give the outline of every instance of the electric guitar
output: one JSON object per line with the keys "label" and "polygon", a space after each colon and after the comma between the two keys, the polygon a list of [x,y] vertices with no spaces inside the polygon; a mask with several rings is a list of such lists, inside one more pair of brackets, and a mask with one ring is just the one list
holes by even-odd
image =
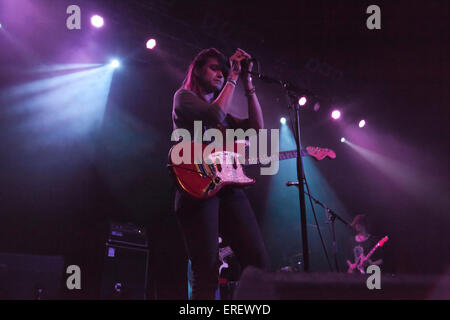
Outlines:
{"label": "electric guitar", "polygon": [[[195,150],[199,150],[202,156],[207,145],[194,142],[185,142],[183,141],[172,147],[169,152],[169,162],[168,166],[171,170],[179,187],[192,197],[199,199],[206,199],[212,197],[220,191],[224,186],[241,187],[248,186],[254,184],[255,180],[250,178],[245,175],[241,162],[246,166],[256,164],[267,164],[271,161],[276,160],[283,160],[297,157],[297,151],[295,150],[281,152],[271,157],[263,158],[245,158],[240,151],[242,150],[242,145],[246,142],[235,142],[233,151],[219,151],[206,153],[207,157],[202,157],[198,160],[198,164],[194,163],[194,158]],[[337,157],[334,150],[308,146],[301,153],[302,156],[311,156],[318,160],[322,160],[326,157],[333,159]],[[173,159],[177,157],[183,157],[184,150],[190,150],[190,156],[186,155],[189,161],[183,161],[179,164],[174,163]],[[237,159],[245,159],[241,161]],[[205,161],[205,158],[210,161]]]}
{"label": "electric guitar", "polygon": [[365,274],[364,268],[364,264],[368,261],[371,256],[375,251],[378,247],[383,247],[384,243],[388,241],[388,236],[386,236],[380,240],[365,257],[362,253],[356,260],[355,263],[351,263],[348,259],[347,263],[349,266],[347,273],[353,273],[353,272],[356,268],[361,274]]}

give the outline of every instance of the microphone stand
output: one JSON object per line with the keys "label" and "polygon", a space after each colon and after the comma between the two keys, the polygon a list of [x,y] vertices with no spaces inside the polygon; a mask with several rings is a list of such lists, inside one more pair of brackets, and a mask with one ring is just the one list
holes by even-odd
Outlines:
{"label": "microphone stand", "polygon": [[[340,220],[343,224],[350,228],[351,228],[351,226],[346,220],[341,217],[331,209],[308,193],[308,192],[304,191],[304,193],[308,195],[315,203],[323,207],[328,215],[328,219],[331,223],[332,235],[332,242],[333,254],[335,263],[336,271],[339,272],[339,269],[337,259],[337,246],[335,229],[335,225],[334,223],[336,219]],[[300,183],[298,182],[294,182],[288,181],[285,185],[290,186],[294,185],[298,187]]]}
{"label": "microphone stand", "polygon": [[323,203],[316,199],[312,196],[309,193],[305,192],[315,203],[323,207],[327,213],[328,215],[328,219],[331,223],[332,235],[332,244],[333,252],[335,263],[336,271],[339,272],[339,270],[337,258],[337,246],[335,228],[335,221],[336,219],[340,220],[343,224],[351,228],[350,224],[331,209],[329,208]]}
{"label": "microphone stand", "polygon": [[317,97],[313,93],[306,89],[299,88],[292,85],[285,81],[279,80],[262,74],[258,72],[251,71],[247,72],[265,82],[279,84],[285,90],[288,101],[288,108],[294,109],[295,113],[295,129],[294,135],[297,147],[297,179],[301,184],[302,190],[299,190],[300,214],[302,244],[303,258],[303,270],[307,273],[309,270],[309,250],[307,233],[306,210],[306,205],[304,191],[304,183],[305,179],[301,154],[300,123],[300,110],[298,102],[299,97],[302,96]]}
{"label": "microphone stand", "polygon": [[289,91],[286,92],[288,97],[290,106],[289,107],[295,109],[295,127],[296,133],[294,134],[296,142],[297,148],[297,178],[303,189],[299,191],[300,213],[301,227],[302,243],[303,247],[304,271],[307,272],[309,271],[309,250],[307,233],[306,210],[306,204],[304,192],[304,185],[305,177],[304,173],[303,160],[301,156],[300,116],[299,104],[295,102]]}

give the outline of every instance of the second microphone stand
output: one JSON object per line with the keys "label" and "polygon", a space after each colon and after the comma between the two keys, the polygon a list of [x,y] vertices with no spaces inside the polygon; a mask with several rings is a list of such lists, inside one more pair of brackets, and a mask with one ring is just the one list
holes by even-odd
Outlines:
{"label": "second microphone stand", "polygon": [[332,242],[333,254],[335,263],[336,271],[339,272],[339,270],[337,258],[337,245],[336,240],[335,225],[334,223],[336,219],[340,220],[345,225],[351,228],[350,224],[345,220],[342,218],[331,209],[329,208],[323,203],[316,199],[311,195],[305,191],[306,194],[317,204],[323,207],[328,215],[328,219],[331,223],[332,235]]}

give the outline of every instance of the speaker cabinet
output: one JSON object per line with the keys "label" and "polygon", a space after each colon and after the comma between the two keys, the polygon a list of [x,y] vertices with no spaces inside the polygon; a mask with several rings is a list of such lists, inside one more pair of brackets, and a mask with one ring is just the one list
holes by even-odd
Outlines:
{"label": "speaker cabinet", "polygon": [[148,275],[148,250],[144,248],[125,246],[107,243],[105,249],[105,259],[102,277],[101,292],[101,299],[114,300],[145,300],[146,296]]}
{"label": "speaker cabinet", "polygon": [[46,256],[22,254],[4,253],[0,253],[0,299],[40,300],[49,299],[61,299],[62,295],[62,286],[64,282],[62,276],[64,269],[64,260],[62,256]]}
{"label": "speaker cabinet", "polygon": [[448,275],[437,276],[415,275],[399,275],[393,276],[381,275],[380,280],[381,289],[368,289],[367,282],[369,275],[338,273],[293,273],[285,272],[269,273],[250,267],[244,271],[238,288],[233,299],[246,300],[283,300],[332,299],[341,300],[345,299],[354,300],[362,299],[366,300],[383,299],[409,299],[413,300],[420,299],[450,299],[450,279]]}

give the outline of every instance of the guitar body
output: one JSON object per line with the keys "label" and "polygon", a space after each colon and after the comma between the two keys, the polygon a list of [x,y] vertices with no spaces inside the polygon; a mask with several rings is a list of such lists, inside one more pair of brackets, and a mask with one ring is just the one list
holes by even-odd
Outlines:
{"label": "guitar body", "polygon": [[365,265],[366,263],[378,247],[383,247],[384,243],[388,241],[388,236],[385,236],[373,247],[369,253],[365,256],[362,254],[356,259],[355,263],[351,263],[348,259],[347,263],[349,267],[347,271],[347,273],[353,273],[353,272],[356,268],[361,274],[365,274]]}
{"label": "guitar body", "polygon": [[[212,197],[225,187],[229,186],[236,187],[244,187],[254,184],[255,180],[248,177],[244,173],[242,165],[238,161],[239,153],[223,151],[211,152],[205,151],[206,145],[193,142],[181,142],[171,148],[169,152],[169,165],[174,175],[178,186],[184,191],[191,196],[198,199],[206,199]],[[172,160],[177,156],[182,157],[190,149],[189,163],[181,163],[177,164]],[[199,159],[198,163],[194,163],[195,150],[199,150],[198,154],[203,154],[204,151],[207,156],[205,159],[210,159],[212,163],[206,163],[203,158]],[[238,143],[236,143],[234,151],[238,150]]]}
{"label": "guitar body", "polygon": [[362,261],[361,260],[362,257],[360,256],[355,263],[351,263],[348,259],[347,262],[347,263],[349,267],[347,271],[347,273],[352,274],[356,268],[361,274],[365,274],[364,267],[364,265]]}

